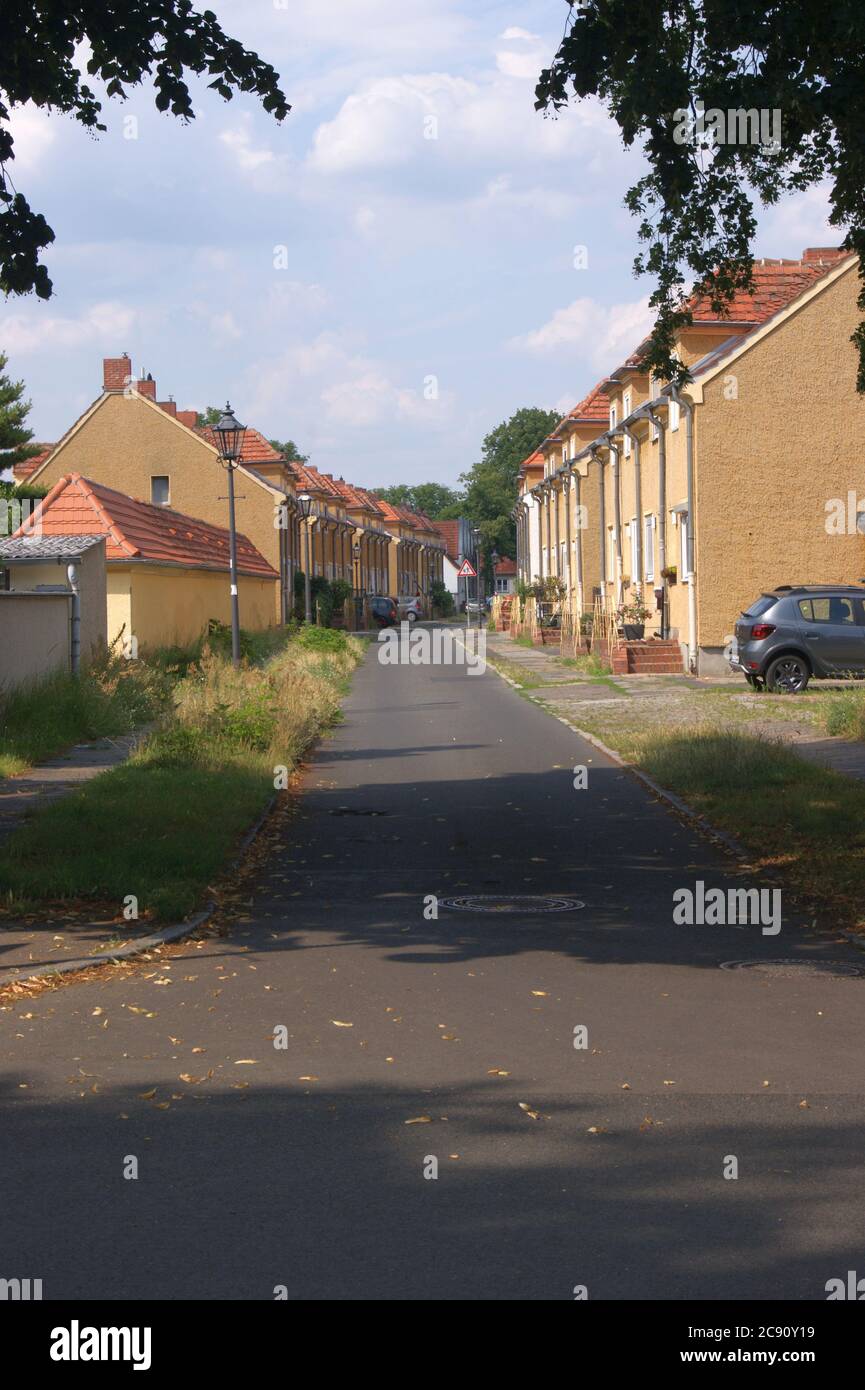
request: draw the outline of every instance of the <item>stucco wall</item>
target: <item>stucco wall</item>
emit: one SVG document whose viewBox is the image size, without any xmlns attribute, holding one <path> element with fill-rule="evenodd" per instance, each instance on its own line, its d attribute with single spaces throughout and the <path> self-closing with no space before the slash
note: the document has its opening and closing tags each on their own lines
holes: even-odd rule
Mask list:
<svg viewBox="0 0 865 1390">
<path fill-rule="evenodd" d="M 115 635 L 123 621 L 127 621 L 128 631 L 137 641 L 139 652 L 157 647 L 188 644 L 198 639 L 211 617 L 227 624 L 231 621 L 229 578 L 227 573 L 137 566 L 117 567 L 112 565 L 109 571 L 111 582 L 110 629 Z M 241 627 L 250 630 L 260 630 L 274 625 L 273 592 L 277 585 L 275 580 L 261 580 L 241 575 L 238 584 Z"/>
<path fill-rule="evenodd" d="M 0 689 L 8 689 L 46 675 L 53 670 L 69 670 L 69 622 L 70 596 L 58 593 L 38 593 L 32 592 L 0 592 Z"/>
<path fill-rule="evenodd" d="M 168 476 L 170 480 L 170 505 L 173 509 L 222 527 L 228 526 L 227 477 L 214 452 L 202 439 L 135 394 L 130 397 L 109 394 L 34 481 L 47 488 L 72 471 L 148 503 L 151 499 L 151 476 Z M 235 476 L 237 526 L 278 572 L 280 564 L 280 533 L 274 522 L 278 494 L 240 471 Z M 276 622 L 279 616 L 279 586 L 271 585 Z"/>
<path fill-rule="evenodd" d="M 81 661 L 86 662 L 106 645 L 107 633 L 105 541 L 87 549 L 78 563 L 78 582 L 80 598 L 80 641 Z M 8 565 L 11 588 L 17 591 L 33 591 L 45 587 L 68 589 L 67 562 L 47 561 L 39 564 L 16 564 L 12 560 Z"/>
<path fill-rule="evenodd" d="M 701 648 L 721 647 L 739 614 L 763 589 L 785 583 L 852 582 L 865 575 L 865 535 L 827 535 L 827 500 L 846 497 L 849 489 L 865 500 L 865 402 L 855 391 L 857 355 L 849 339 L 861 316 L 856 306 L 858 279 L 852 268 L 777 329 L 752 347 L 705 389 L 705 403 L 697 408 L 697 511 L 698 639 Z M 735 375 L 736 399 L 725 398 L 731 390 L 728 374 Z"/>
</svg>

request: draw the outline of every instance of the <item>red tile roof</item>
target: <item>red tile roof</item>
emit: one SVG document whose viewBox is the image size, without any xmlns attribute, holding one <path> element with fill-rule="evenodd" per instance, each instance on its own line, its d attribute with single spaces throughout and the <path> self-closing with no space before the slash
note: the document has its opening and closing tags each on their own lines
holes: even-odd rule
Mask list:
<svg viewBox="0 0 865 1390">
<path fill-rule="evenodd" d="M 516 561 L 509 557 L 504 557 L 495 565 L 495 576 L 505 577 L 515 576 L 517 572 L 517 568 Z"/>
<path fill-rule="evenodd" d="M 713 311 L 707 293 L 693 294 L 684 302 L 691 312 L 694 325 L 729 327 L 732 332 L 743 336 L 764 324 L 795 301 L 805 291 L 852 254 L 839 248 L 806 248 L 800 260 L 764 258 L 753 262 L 754 293 L 737 292 L 721 317 Z M 648 345 L 647 337 L 616 371 L 638 368 Z"/>
<path fill-rule="evenodd" d="M 252 464 L 266 462 L 284 462 L 284 456 L 275 450 L 260 432 L 251 427 L 246 428 L 241 447 L 241 462 Z M 217 443 L 213 428 L 209 426 L 204 426 L 196 429 L 196 433 L 200 434 L 210 444 L 216 449 Z"/>
<path fill-rule="evenodd" d="M 72 473 L 59 480 L 34 512 L 15 534 L 22 537 L 41 529 L 41 535 L 106 535 L 106 556 L 109 561 L 137 560 L 184 566 L 192 569 L 229 570 L 229 534 L 227 530 L 164 507 L 142 502 L 84 477 L 79 473 Z M 237 534 L 238 570 L 244 574 L 271 579 L 279 578 L 277 573 L 244 535 Z"/>
<path fill-rule="evenodd" d="M 585 421 L 593 423 L 609 421 L 609 397 L 605 388 L 605 382 L 601 381 L 567 414 L 565 420 Z"/>
<path fill-rule="evenodd" d="M 49 456 L 56 446 L 55 444 L 39 444 L 40 453 L 13 467 L 13 478 L 19 483 L 27 480 L 37 468 L 41 466 Z"/>
<path fill-rule="evenodd" d="M 545 461 L 543 454 L 540 450 L 536 450 L 523 460 L 518 471 L 518 476 L 523 477 L 529 471 L 539 469 L 543 470 Z"/>
</svg>

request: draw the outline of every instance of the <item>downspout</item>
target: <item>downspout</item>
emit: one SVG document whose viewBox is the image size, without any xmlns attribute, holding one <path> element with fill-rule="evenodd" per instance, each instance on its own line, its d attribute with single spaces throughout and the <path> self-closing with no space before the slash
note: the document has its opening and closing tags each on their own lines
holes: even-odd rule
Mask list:
<svg viewBox="0 0 865 1390">
<path fill-rule="evenodd" d="M 641 596 L 644 579 L 643 548 L 643 526 L 642 501 L 640 438 L 629 426 L 623 425 L 623 432 L 632 441 L 633 451 L 634 493 L 636 520 L 636 542 L 634 558 L 634 568 L 637 574 L 632 577 L 632 585 L 638 586 Z"/>
<path fill-rule="evenodd" d="M 536 499 L 538 526 L 538 578 L 542 580 L 544 578 L 543 569 L 543 515 L 540 489 L 536 493 Z"/>
<path fill-rule="evenodd" d="M 565 547 L 568 598 L 569 604 L 574 587 L 572 565 L 573 561 L 571 545 L 571 537 L 572 533 L 571 522 L 571 466 L 566 466 L 562 479 L 565 490 Z"/>
<path fill-rule="evenodd" d="M 694 556 L 696 521 L 694 510 L 695 493 L 694 480 L 693 423 L 693 405 L 681 395 L 677 386 L 671 385 L 670 389 L 672 398 L 685 413 L 686 419 L 687 496 L 688 518 L 687 552 L 688 586 L 688 660 L 690 672 L 697 673 L 697 619 L 696 580 Z"/>
<path fill-rule="evenodd" d="M 80 672 L 80 632 L 81 614 L 77 562 L 71 560 L 67 566 L 67 576 L 72 595 L 71 606 L 70 657 L 70 668 L 72 676 L 78 676 Z"/>
<path fill-rule="evenodd" d="M 555 516 L 555 574 L 558 579 L 562 578 L 560 571 L 560 507 L 561 487 L 553 484 Z"/>
<path fill-rule="evenodd" d="M 545 500 L 546 524 L 547 550 L 547 576 L 552 578 L 553 572 L 552 529 L 551 518 L 552 509 L 551 502 L 551 489 L 549 483 L 544 483 L 543 493 Z"/>
<path fill-rule="evenodd" d="M 666 568 L 666 538 L 667 516 L 666 479 L 666 432 L 665 425 L 654 406 L 648 406 L 649 417 L 658 431 L 658 553 L 661 584 L 663 591 L 663 604 L 661 618 L 661 638 L 665 640 L 668 636 L 668 582 L 663 576 L 663 572 Z"/>
<path fill-rule="evenodd" d="M 590 456 L 597 464 L 599 471 L 599 513 L 600 535 L 599 562 L 599 583 L 601 587 L 602 598 L 606 598 L 606 585 L 608 581 L 607 570 L 606 508 L 605 497 L 604 462 L 597 450 L 592 448 Z"/>
<path fill-rule="evenodd" d="M 607 437 L 612 466 L 614 508 L 615 578 L 615 599 L 617 609 L 622 605 L 623 585 L 623 573 L 621 527 L 620 466 L 618 445 L 614 444 L 611 432 Z"/>
<path fill-rule="evenodd" d="M 575 513 L 575 565 L 579 616 L 580 621 L 585 610 L 584 595 L 583 553 L 581 515 L 581 475 L 578 468 L 573 475 Z"/>
</svg>

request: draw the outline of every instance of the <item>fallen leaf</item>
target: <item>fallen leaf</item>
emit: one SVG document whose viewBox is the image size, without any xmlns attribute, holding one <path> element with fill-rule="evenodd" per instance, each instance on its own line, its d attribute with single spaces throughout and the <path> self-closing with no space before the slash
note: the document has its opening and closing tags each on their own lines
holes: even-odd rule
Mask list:
<svg viewBox="0 0 865 1390">
<path fill-rule="evenodd" d="M 354 1026 L 352 1022 L 347 1022 L 336 1020 L 331 1020 L 332 1024 L 335 1026 L 343 1028 L 349 1028 Z"/>
<path fill-rule="evenodd" d="M 157 1089 L 158 1088 L 154 1088 L 144 1093 L 139 1093 L 139 1098 L 150 1100 L 156 1095 Z"/>
<path fill-rule="evenodd" d="M 431 1123 L 431 1117 L 427 1116 L 421 1116 L 406 1120 L 403 1124 L 408 1125 L 422 1123 L 422 1124 Z"/>
<path fill-rule="evenodd" d="M 257 1065 L 258 1061 L 255 1059 L 240 1059 L 234 1062 L 235 1065 Z"/>
</svg>

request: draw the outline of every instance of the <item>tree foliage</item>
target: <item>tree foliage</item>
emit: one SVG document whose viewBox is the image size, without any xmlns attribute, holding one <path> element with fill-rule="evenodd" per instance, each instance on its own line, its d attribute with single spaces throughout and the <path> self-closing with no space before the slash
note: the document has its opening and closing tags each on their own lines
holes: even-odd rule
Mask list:
<svg viewBox="0 0 865 1390">
<path fill-rule="evenodd" d="M 626 146 L 642 143 L 650 169 L 626 194 L 625 204 L 638 218 L 642 249 L 635 261 L 635 272 L 656 279 L 650 302 L 658 315 L 643 365 L 663 378 L 685 383 L 689 374 L 674 353 L 677 332 L 691 321 L 683 293 L 688 272 L 721 317 L 736 292 L 753 288 L 751 249 L 756 227 L 753 197 L 770 207 L 785 195 L 827 183 L 831 225 L 847 229 L 843 245 L 859 254 L 862 288 L 858 304 L 865 313 L 865 11 L 860 0 L 762 0 L 585 0 L 573 13 L 552 65 L 539 76 L 535 106 L 549 113 L 566 106 L 571 97 L 601 99 L 618 125 Z M 712 112 L 764 115 L 776 140 L 739 138 L 754 125 L 736 123 L 733 140 L 728 126 L 713 120 L 701 131 L 704 116 Z M 851 339 L 859 350 L 858 390 L 865 391 L 865 320 Z M 683 139 L 682 116 L 691 118 Z"/>
<path fill-rule="evenodd" d="M 9 295 L 35 291 L 40 297 L 49 298 L 53 287 L 39 255 L 55 236 L 42 214 L 33 211 L 24 195 L 14 187 L 9 166 L 14 160 L 14 141 L 7 123 L 13 109 L 24 102 L 69 114 L 91 132 L 104 131 L 101 101 L 87 84 L 78 64 L 79 45 L 87 45 L 86 73 L 104 83 L 107 97 L 125 99 L 130 89 L 148 78 L 154 82 L 156 108 L 190 122 L 195 116 L 185 74 L 207 75 L 208 86 L 228 101 L 235 92 L 252 93 L 277 120 L 283 120 L 290 108 L 280 88 L 275 69 L 224 33 L 211 9 L 198 14 L 189 0 L 67 0 L 63 3 L 37 3 L 32 0 L 5 0 L 0 10 L 0 289 Z"/>
<path fill-rule="evenodd" d="M 481 459 L 459 478 L 466 490 L 459 514 L 466 515 L 481 532 L 481 547 L 486 553 L 495 548 L 501 555 L 516 556 L 515 526 L 511 515 L 517 499 L 517 481 L 520 464 L 533 452 L 556 425 L 560 417 L 557 412 L 534 407 L 522 408 L 487 434 L 483 441 Z"/>
<path fill-rule="evenodd" d="M 5 371 L 8 361 L 7 356 L 0 350 L 0 472 L 10 469 L 41 452 L 40 446 L 33 443 L 33 432 L 26 426 L 26 419 L 31 407 L 31 402 L 24 399 L 24 381 L 14 381 Z"/>
<path fill-rule="evenodd" d="M 460 515 L 461 494 L 449 486 L 436 482 L 417 484 L 403 484 L 374 489 L 374 494 L 393 505 L 406 506 L 423 512 L 435 521 L 441 519 L 446 512 L 456 507 L 455 515 Z"/>
</svg>

